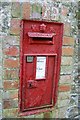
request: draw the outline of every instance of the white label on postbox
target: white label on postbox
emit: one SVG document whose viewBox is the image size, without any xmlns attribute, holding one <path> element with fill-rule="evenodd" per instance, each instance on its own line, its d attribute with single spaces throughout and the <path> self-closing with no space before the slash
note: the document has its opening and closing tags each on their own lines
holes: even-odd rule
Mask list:
<svg viewBox="0 0 80 120">
<path fill-rule="evenodd" d="M 46 57 L 37 57 L 36 72 L 36 79 L 45 79 L 45 75 L 46 65 Z"/>
</svg>

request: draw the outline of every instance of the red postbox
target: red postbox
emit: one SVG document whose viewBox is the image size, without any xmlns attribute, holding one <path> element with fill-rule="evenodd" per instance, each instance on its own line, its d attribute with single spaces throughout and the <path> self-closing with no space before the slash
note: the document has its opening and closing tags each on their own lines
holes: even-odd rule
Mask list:
<svg viewBox="0 0 80 120">
<path fill-rule="evenodd" d="M 48 110 L 52 110 L 51 109 L 55 104 L 57 99 L 58 83 L 60 71 L 61 54 L 62 48 L 62 43 L 63 29 L 63 25 L 62 23 L 52 22 L 41 21 L 27 20 L 22 20 L 21 23 L 21 48 L 20 63 L 21 68 L 20 66 L 20 111 L 24 114 L 29 115 L 27 114 L 32 114 Z"/>
</svg>

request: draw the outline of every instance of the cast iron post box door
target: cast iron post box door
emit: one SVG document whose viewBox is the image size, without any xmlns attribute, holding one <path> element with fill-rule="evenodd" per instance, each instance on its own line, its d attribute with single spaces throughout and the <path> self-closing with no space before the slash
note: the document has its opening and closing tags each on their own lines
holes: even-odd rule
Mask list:
<svg viewBox="0 0 80 120">
<path fill-rule="evenodd" d="M 21 111 L 30 111 L 39 110 L 37 111 L 47 108 L 51 108 L 56 103 L 57 89 L 59 77 L 60 69 L 61 54 L 62 44 L 63 25 L 62 23 L 58 23 L 41 21 L 22 20 L 21 25 L 21 55 L 20 60 L 21 64 L 20 73 L 20 105 Z"/>
</svg>

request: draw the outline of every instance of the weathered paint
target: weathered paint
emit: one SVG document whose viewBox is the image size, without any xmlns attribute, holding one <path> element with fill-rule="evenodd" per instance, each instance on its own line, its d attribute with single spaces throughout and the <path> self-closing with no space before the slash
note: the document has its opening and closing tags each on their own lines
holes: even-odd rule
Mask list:
<svg viewBox="0 0 80 120">
<path fill-rule="evenodd" d="M 57 99 L 57 92 L 58 84 L 60 69 L 61 55 L 62 43 L 63 25 L 62 23 L 53 22 L 37 21 L 26 20 L 22 20 L 21 25 L 21 55 L 20 60 L 21 64 L 20 73 L 20 112 L 23 112 L 23 114 L 30 115 L 28 114 L 38 113 L 46 110 L 47 107 L 50 111 L 51 106 L 52 108 L 55 104 Z M 45 67 L 44 77 L 41 76 L 42 72 L 39 76 L 43 77 L 41 78 L 36 78 L 37 66 L 37 58 L 39 57 L 44 58 L 46 59 L 45 66 Z M 40 69 L 38 72 L 39 72 L 38 74 L 40 73 Z M 44 68 L 40 68 L 43 69 L 44 69 Z M 39 33 L 39 37 L 38 35 Z"/>
</svg>

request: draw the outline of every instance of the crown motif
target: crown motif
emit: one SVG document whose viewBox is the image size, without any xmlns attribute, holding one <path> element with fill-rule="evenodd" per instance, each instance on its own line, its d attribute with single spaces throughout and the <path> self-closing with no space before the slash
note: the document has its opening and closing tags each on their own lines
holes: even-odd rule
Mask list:
<svg viewBox="0 0 80 120">
<path fill-rule="evenodd" d="M 45 32 L 46 28 L 46 25 L 44 23 L 40 25 L 40 30 L 41 32 Z"/>
</svg>

